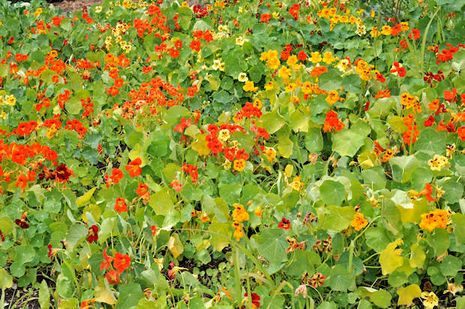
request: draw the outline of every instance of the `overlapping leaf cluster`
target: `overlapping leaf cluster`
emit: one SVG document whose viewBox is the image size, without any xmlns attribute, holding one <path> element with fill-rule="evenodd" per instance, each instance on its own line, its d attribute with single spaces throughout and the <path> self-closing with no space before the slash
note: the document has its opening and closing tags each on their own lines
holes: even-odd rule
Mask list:
<svg viewBox="0 0 465 309">
<path fill-rule="evenodd" d="M 2 294 L 14 285 L 39 289 L 39 300 L 42 307 L 190 308 L 285 307 L 311 308 L 419 306 L 463 306 L 463 258 L 465 251 L 465 206 L 463 177 L 465 172 L 465 46 L 460 35 L 465 30 L 464 1 L 437 1 L 403 2 L 403 16 L 384 16 L 379 5 L 339 1 L 214 1 L 208 4 L 124 0 L 110 1 L 67 15 L 36 1 L 31 4 L 2 4 L 0 14 L 0 282 Z"/>
</svg>

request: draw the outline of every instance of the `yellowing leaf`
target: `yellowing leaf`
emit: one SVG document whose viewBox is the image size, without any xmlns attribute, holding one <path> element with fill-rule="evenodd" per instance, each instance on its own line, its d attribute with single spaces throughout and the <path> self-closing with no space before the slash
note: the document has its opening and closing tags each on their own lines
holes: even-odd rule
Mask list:
<svg viewBox="0 0 465 309">
<path fill-rule="evenodd" d="M 402 222 L 405 223 L 417 223 L 419 222 L 421 218 L 421 214 L 427 212 L 427 203 L 425 199 L 418 201 L 413 201 L 413 208 L 406 208 L 399 206 L 397 206 L 401 215 L 400 217 Z"/>
<path fill-rule="evenodd" d="M 286 177 L 289 178 L 292 176 L 293 172 L 293 165 L 287 164 L 289 165 L 286 165 L 284 172 Z"/>
<path fill-rule="evenodd" d="M 207 156 L 210 152 L 210 150 L 207 145 L 206 139 L 206 135 L 204 134 L 198 134 L 197 136 L 197 140 L 191 144 L 192 148 L 192 149 L 202 156 Z"/>
<path fill-rule="evenodd" d="M 425 253 L 423 249 L 420 245 L 414 243 L 411 247 L 411 254 L 409 262 L 410 262 L 410 266 L 414 268 L 422 268 L 424 264 L 426 257 Z"/>
<path fill-rule="evenodd" d="M 88 203 L 92 197 L 94 192 L 96 191 L 96 187 L 94 187 L 86 192 L 85 194 L 81 196 L 76 199 L 76 205 L 79 207 L 81 207 Z"/>
<path fill-rule="evenodd" d="M 402 251 L 401 249 L 396 249 L 396 247 L 403 243 L 401 239 L 397 239 L 396 241 L 389 243 L 385 249 L 380 253 L 379 261 L 382 269 L 382 274 L 385 275 L 391 273 L 404 264 L 404 259 L 401 255 Z"/>
<path fill-rule="evenodd" d="M 400 288 L 397 291 L 398 296 L 399 294 L 398 305 L 404 305 L 408 306 L 412 304 L 413 300 L 414 299 L 420 297 L 421 293 L 421 291 L 420 287 L 416 284 L 412 284 L 406 287 Z"/>
<path fill-rule="evenodd" d="M 88 214 L 91 214 L 93 218 L 95 221 L 99 221 L 102 211 L 98 205 L 96 204 L 90 204 L 84 208 L 83 213 L 81 217 L 83 221 L 83 222 L 88 223 L 89 217 L 88 219 Z"/>
<path fill-rule="evenodd" d="M 168 242 L 168 248 L 173 256 L 175 258 L 176 258 L 181 255 L 184 249 L 182 244 L 179 238 L 179 235 L 177 234 L 173 234 L 170 238 Z"/>
<path fill-rule="evenodd" d="M 104 286 L 97 286 L 94 293 L 96 302 L 105 303 L 112 305 L 116 304 L 116 299 L 113 293 L 108 287 Z"/>
</svg>

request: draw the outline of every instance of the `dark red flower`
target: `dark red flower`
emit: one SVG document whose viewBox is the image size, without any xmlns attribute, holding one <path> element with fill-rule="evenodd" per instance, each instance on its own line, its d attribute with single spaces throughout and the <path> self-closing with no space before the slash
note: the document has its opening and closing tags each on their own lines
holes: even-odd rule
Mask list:
<svg viewBox="0 0 465 309">
<path fill-rule="evenodd" d="M 281 221 L 278 224 L 278 228 L 286 230 L 288 230 L 292 227 L 291 226 L 290 220 L 287 219 L 283 217 Z"/>
<path fill-rule="evenodd" d="M 255 308 L 259 308 L 260 306 L 260 299 L 261 299 L 259 295 L 253 292 L 252 294 L 251 292 L 251 298 L 252 306 Z M 244 296 L 247 297 L 248 297 L 248 293 L 245 293 Z"/>
<path fill-rule="evenodd" d="M 98 239 L 98 233 L 99 229 L 97 225 L 92 225 L 88 230 L 87 242 L 88 241 L 90 243 L 96 242 Z"/>
<path fill-rule="evenodd" d="M 27 229 L 29 227 L 29 223 L 27 221 L 27 212 L 24 212 L 21 217 L 20 219 L 16 219 L 15 221 L 16 225 L 23 229 Z"/>
<path fill-rule="evenodd" d="M 53 257 L 52 245 L 50 244 L 49 243 L 47 247 L 48 249 L 48 257 L 51 258 Z"/>
</svg>

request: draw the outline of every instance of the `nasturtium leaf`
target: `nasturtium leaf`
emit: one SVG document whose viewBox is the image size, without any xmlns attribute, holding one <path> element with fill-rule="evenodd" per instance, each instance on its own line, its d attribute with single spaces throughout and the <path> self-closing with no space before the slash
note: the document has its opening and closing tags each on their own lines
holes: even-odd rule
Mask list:
<svg viewBox="0 0 465 309">
<path fill-rule="evenodd" d="M 455 299 L 456 303 L 456 307 L 457 309 L 461 309 L 465 308 L 465 296 L 459 296 L 461 297 L 456 297 Z"/>
<path fill-rule="evenodd" d="M 253 241 L 254 239 L 255 246 L 261 256 L 263 256 L 270 264 L 270 269 L 275 272 L 282 268 L 283 264 L 287 259 L 286 249 L 288 245 L 285 239 L 285 232 L 280 229 L 267 229 L 259 234 L 252 236 Z"/>
<path fill-rule="evenodd" d="M 281 115 L 280 116 L 276 110 L 275 110 L 268 113 L 264 113 L 262 117 L 260 119 L 259 124 L 260 126 L 265 128 L 270 134 L 273 134 L 282 128 L 285 123 L 285 122 Z"/>
<path fill-rule="evenodd" d="M 214 250 L 219 251 L 223 250 L 225 247 L 229 245 L 232 233 L 231 229 L 231 225 L 228 223 L 222 223 L 213 221 L 210 225 L 208 229 L 209 232 L 211 236 L 211 244 Z"/>
<path fill-rule="evenodd" d="M 386 247 L 392 240 L 389 236 L 389 234 L 386 229 L 381 227 L 382 226 L 375 226 L 377 227 L 372 227 L 366 230 L 365 234 L 366 240 L 366 244 L 377 252 L 379 252 L 383 251 Z"/>
<path fill-rule="evenodd" d="M 392 117 L 388 117 L 387 122 L 394 132 L 401 133 L 405 132 L 407 130 L 407 126 L 405 125 L 402 117 L 398 116 L 390 116 Z"/>
<path fill-rule="evenodd" d="M 72 297 L 74 295 L 75 289 L 72 278 L 70 278 L 62 273 L 58 275 L 57 279 L 57 283 L 56 290 L 58 294 L 61 298 L 67 299 Z"/>
<path fill-rule="evenodd" d="M 430 278 L 431 282 L 435 285 L 439 285 L 438 286 L 443 284 L 447 281 L 446 277 L 442 274 L 438 266 L 431 266 L 427 268 L 427 273 Z"/>
<path fill-rule="evenodd" d="M 76 205 L 79 207 L 85 206 L 91 199 L 93 195 L 97 188 L 98 187 L 95 187 L 89 190 L 84 194 L 76 199 Z"/>
<path fill-rule="evenodd" d="M 385 290 L 378 290 L 371 294 L 370 297 L 371 302 L 372 302 L 377 306 L 383 308 L 389 308 L 391 304 L 392 295 L 387 291 Z"/>
<path fill-rule="evenodd" d="M 323 148 L 323 137 L 320 129 L 318 128 L 312 128 L 307 131 L 305 138 L 304 145 L 307 150 L 312 153 L 316 153 L 322 150 Z"/>
<path fill-rule="evenodd" d="M 404 264 L 404 257 L 401 256 L 402 250 L 397 248 L 398 246 L 402 244 L 402 239 L 398 239 L 393 242 L 389 243 L 385 249 L 380 253 L 379 260 L 381 267 L 383 276 L 391 273 Z"/>
<path fill-rule="evenodd" d="M 224 199 L 227 203 L 231 204 L 236 203 L 239 199 L 242 189 L 242 185 L 239 183 L 220 183 L 218 187 L 219 189 L 219 193 L 220 197 Z"/>
<path fill-rule="evenodd" d="M 12 287 L 13 285 L 13 278 L 5 269 L 1 268 L 0 269 L 0 289 L 4 290 Z"/>
<path fill-rule="evenodd" d="M 331 302 L 325 301 L 321 303 L 317 308 L 318 309 L 338 309 L 338 305 L 334 302 Z"/>
<path fill-rule="evenodd" d="M 418 244 L 411 244 L 413 245 L 409 248 L 411 249 L 411 253 L 409 262 L 411 267 L 416 268 L 423 268 L 424 263 L 426 259 L 426 255 L 425 252 L 422 247 Z"/>
<path fill-rule="evenodd" d="M 394 181 L 404 183 L 410 181 L 413 172 L 420 164 L 419 160 L 418 160 L 413 156 L 400 156 L 392 158 L 389 162 L 391 166 L 393 179 Z"/>
<path fill-rule="evenodd" d="M 208 156 L 206 155 L 210 154 L 210 149 L 208 148 L 206 138 L 206 134 L 200 134 L 196 135 L 196 140 L 191 145 L 192 149 L 197 152 L 200 156 Z"/>
<path fill-rule="evenodd" d="M 286 135 L 280 135 L 278 138 L 278 142 L 277 149 L 280 155 L 285 158 L 289 158 L 292 155 L 293 151 L 293 147 L 294 145 L 291 139 Z"/>
<path fill-rule="evenodd" d="M 223 104 L 227 104 L 232 102 L 234 98 L 229 92 L 223 89 L 219 91 L 214 93 L 213 96 L 213 100 L 219 103 Z"/>
<path fill-rule="evenodd" d="M 173 126 L 177 124 L 179 120 L 183 117 L 188 117 L 190 114 L 189 110 L 185 107 L 177 105 L 175 105 L 167 110 L 164 114 L 163 119 L 171 126 Z"/>
<path fill-rule="evenodd" d="M 450 255 L 447 255 L 443 260 L 439 266 L 439 268 L 444 276 L 450 277 L 454 277 L 462 267 L 462 260 L 454 256 Z"/>
<path fill-rule="evenodd" d="M 428 153 L 433 155 L 434 154 L 442 153 L 446 147 L 447 135 L 445 132 L 439 132 L 435 129 L 431 128 L 426 128 L 421 130 L 418 139 L 414 145 L 415 151 Z"/>
<path fill-rule="evenodd" d="M 328 277 L 326 284 L 334 291 L 338 291 L 345 292 L 348 290 L 354 290 L 356 287 L 355 282 L 355 278 L 354 274 L 348 271 L 346 266 L 338 264 L 332 269 Z"/>
<path fill-rule="evenodd" d="M 13 219 L 12 221 L 9 217 L 3 216 L 5 217 L 0 217 L 0 224 L 2 232 L 5 235 L 12 233 L 13 229 L 14 231 L 14 226 Z"/>
<path fill-rule="evenodd" d="M 76 223 L 70 227 L 69 231 L 66 237 L 66 248 L 71 251 L 73 251 L 74 247 L 80 243 L 87 236 L 88 232 L 88 228 L 82 224 L 80 224 Z"/>
<path fill-rule="evenodd" d="M 66 110 L 71 114 L 77 115 L 78 114 L 81 112 L 82 106 L 80 99 L 76 96 L 73 96 L 66 102 L 65 107 L 66 105 Z"/>
<path fill-rule="evenodd" d="M 116 229 L 117 219 L 114 217 L 108 217 L 110 218 L 106 218 L 102 221 L 98 235 L 98 239 L 99 243 L 104 243 L 111 235 L 115 236 L 119 234 L 117 228 Z"/>
<path fill-rule="evenodd" d="M 456 236 L 456 241 L 460 244 L 465 244 L 465 215 L 460 213 L 455 213 L 457 214 L 453 214 L 451 218 L 454 230 L 455 238 Z"/>
<path fill-rule="evenodd" d="M 420 297 L 421 293 L 421 291 L 420 287 L 416 284 L 412 284 L 408 286 L 400 288 L 397 291 L 397 295 L 398 293 L 399 297 L 397 304 L 399 305 L 403 305 L 408 306 L 412 304 L 414 299 Z"/>
<path fill-rule="evenodd" d="M 177 233 L 174 233 L 170 238 L 168 242 L 168 248 L 171 253 L 176 260 L 183 252 L 184 250 L 184 247 Z"/>
<path fill-rule="evenodd" d="M 154 210 L 157 215 L 161 215 L 165 216 L 173 209 L 174 205 L 174 203 L 171 196 L 168 188 L 165 188 L 151 195 L 149 200 L 149 204 Z"/>
<path fill-rule="evenodd" d="M 104 284 L 100 284 L 95 288 L 94 297 L 95 301 L 101 303 L 105 303 L 110 305 L 114 305 L 117 301 L 114 294 L 110 288 L 106 285 Z"/>
<path fill-rule="evenodd" d="M 309 128 L 309 119 L 310 119 L 309 115 L 300 110 L 295 110 L 290 116 L 290 121 L 289 125 L 291 129 L 295 132 L 307 132 Z"/>
<path fill-rule="evenodd" d="M 355 214 L 355 210 L 351 207 L 342 207 L 336 206 L 330 205 L 332 206 L 325 206 L 317 208 L 318 222 L 318 226 L 320 229 L 334 231 L 339 232 L 349 227 Z"/>
<path fill-rule="evenodd" d="M 39 303 L 41 309 L 46 309 L 50 308 L 50 292 L 46 281 L 44 280 L 41 281 L 39 288 L 39 295 L 38 299 Z"/>
<path fill-rule="evenodd" d="M 464 185 L 460 178 L 450 177 L 452 178 L 446 177 L 437 181 L 437 185 L 444 190 L 444 193 L 443 198 L 446 202 L 451 204 L 459 202 L 459 201 L 462 197 L 464 192 Z"/>
<path fill-rule="evenodd" d="M 138 303 L 140 299 L 144 297 L 141 286 L 137 283 L 133 283 L 123 284 L 119 285 L 118 290 L 119 292 L 118 301 L 115 308 L 119 309 L 127 309 L 135 307 Z"/>
<path fill-rule="evenodd" d="M 344 185 L 339 182 L 331 180 L 326 180 L 320 185 L 319 189 L 320 193 L 320 197 L 323 202 L 328 205 L 335 205 L 340 206 L 345 199 L 346 194 Z"/>
<path fill-rule="evenodd" d="M 384 169 L 381 167 L 375 167 L 373 168 L 367 169 L 362 171 L 362 175 L 364 182 L 364 184 L 368 185 L 374 190 L 380 190 L 385 188 L 387 182 Z"/>
<path fill-rule="evenodd" d="M 435 256 L 440 256 L 446 252 L 449 247 L 450 243 L 449 237 L 449 233 L 444 229 L 437 228 L 431 233 L 427 239 L 429 244 L 433 248 Z"/>
<path fill-rule="evenodd" d="M 332 135 L 333 144 L 333 150 L 337 152 L 342 156 L 346 156 L 353 157 L 364 144 L 366 138 L 370 132 L 370 128 L 366 123 L 360 122 L 355 125 L 349 129 L 346 129 Z"/>
<path fill-rule="evenodd" d="M 32 262 L 36 256 L 36 252 L 32 246 L 25 245 L 21 245 L 14 248 L 15 253 L 14 257 L 13 262 L 10 266 L 10 272 L 13 276 L 18 278 L 24 275 L 25 273 L 26 268 L 26 264 Z"/>
</svg>

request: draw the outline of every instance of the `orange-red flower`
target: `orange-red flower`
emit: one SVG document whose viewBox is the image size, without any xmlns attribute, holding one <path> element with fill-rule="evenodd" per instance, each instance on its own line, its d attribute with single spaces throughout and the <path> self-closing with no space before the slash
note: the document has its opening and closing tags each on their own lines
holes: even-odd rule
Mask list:
<svg viewBox="0 0 465 309">
<path fill-rule="evenodd" d="M 339 131 L 343 129 L 344 125 L 340 119 L 339 120 L 338 115 L 334 110 L 333 112 L 332 110 L 327 112 L 323 129 L 324 132 Z"/>
<path fill-rule="evenodd" d="M 458 137 L 459 137 L 461 141 L 465 141 L 465 126 L 461 126 L 463 127 L 459 127 L 457 130 Z"/>
<path fill-rule="evenodd" d="M 140 158 L 136 158 L 136 159 L 130 162 L 125 168 L 131 177 L 135 177 L 140 175 L 142 171 L 142 170 L 140 167 L 140 166 L 142 162 Z"/>
<path fill-rule="evenodd" d="M 108 282 L 108 283 L 112 285 L 116 285 L 120 283 L 120 274 L 118 271 L 114 270 L 110 270 L 105 274 L 105 278 Z"/>
<path fill-rule="evenodd" d="M 114 268 L 120 273 L 124 272 L 130 265 L 131 261 L 131 259 L 128 255 L 119 253 L 116 253 L 114 257 L 113 264 Z"/>
<path fill-rule="evenodd" d="M 117 213 L 127 212 L 128 210 L 127 205 L 124 199 L 124 198 L 119 197 L 118 199 L 117 197 L 114 207 L 115 211 L 119 212 Z"/>
<path fill-rule="evenodd" d="M 111 267 L 111 263 L 113 262 L 113 257 L 109 256 L 107 253 L 106 249 L 104 249 L 103 254 L 103 260 L 100 265 L 100 270 L 105 270 Z"/>
</svg>

